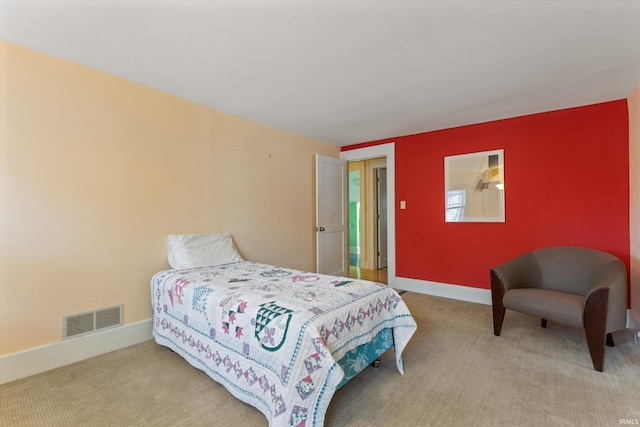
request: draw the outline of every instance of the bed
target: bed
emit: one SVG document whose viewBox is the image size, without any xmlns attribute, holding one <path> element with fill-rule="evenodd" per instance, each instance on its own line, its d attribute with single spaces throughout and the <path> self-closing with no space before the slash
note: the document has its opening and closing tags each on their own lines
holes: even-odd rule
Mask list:
<svg viewBox="0 0 640 427">
<path fill-rule="evenodd" d="M 372 282 L 306 272 L 243 260 L 236 251 L 229 233 L 169 236 L 169 261 L 172 268 L 155 274 L 151 281 L 153 316 L 153 334 L 157 343 L 168 347 L 221 384 L 237 398 L 255 407 L 265 415 L 271 426 L 323 426 L 326 409 L 335 391 L 386 351 L 393 348 L 398 371 L 403 375 L 402 352 L 416 329 L 416 324 L 400 295 L 390 287 Z"/>
</svg>

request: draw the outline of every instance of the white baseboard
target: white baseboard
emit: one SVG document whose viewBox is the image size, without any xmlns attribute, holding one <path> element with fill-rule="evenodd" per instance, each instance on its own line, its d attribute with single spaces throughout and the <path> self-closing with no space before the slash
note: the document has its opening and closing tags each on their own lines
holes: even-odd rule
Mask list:
<svg viewBox="0 0 640 427">
<path fill-rule="evenodd" d="M 92 357 L 153 339 L 152 332 L 152 319 L 127 325 L 93 334 L 0 357 L 0 384 L 6 383 L 70 364 Z M 394 284 L 395 289 L 489 305 L 491 305 L 491 290 L 451 284 L 397 277 Z M 633 314 L 628 309 L 627 314 L 627 328 L 634 323 Z"/>
<path fill-rule="evenodd" d="M 436 296 L 465 301 L 488 305 L 492 305 L 491 290 L 437 282 L 427 281 L 415 279 L 396 277 L 394 288 L 400 290 L 404 290 Z M 628 308 L 627 313 L 627 321 L 626 328 L 636 329 L 632 312 Z"/>
<path fill-rule="evenodd" d="M 630 310 L 628 310 L 627 315 L 628 313 L 627 320 L 627 328 L 628 328 L 640 331 L 640 315 L 639 315 L 635 313 Z"/>
<path fill-rule="evenodd" d="M 488 289 L 483 289 L 451 284 L 399 277 L 396 277 L 394 288 L 397 289 L 416 292 L 430 295 L 490 305 L 492 304 L 491 297 L 491 291 Z"/>
<path fill-rule="evenodd" d="M 6 383 L 40 373 L 89 358 L 153 339 L 152 332 L 152 320 L 143 321 L 76 338 L 0 357 L 0 384 Z"/>
</svg>

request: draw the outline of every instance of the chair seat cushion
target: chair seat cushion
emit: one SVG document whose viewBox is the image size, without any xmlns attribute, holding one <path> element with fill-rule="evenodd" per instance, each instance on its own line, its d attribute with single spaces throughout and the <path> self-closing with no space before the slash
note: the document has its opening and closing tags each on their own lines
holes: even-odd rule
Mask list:
<svg viewBox="0 0 640 427">
<path fill-rule="evenodd" d="M 504 307 L 512 310 L 535 316 L 569 326 L 580 327 L 584 327 L 583 316 L 585 298 L 578 295 L 543 289 L 531 288 L 509 289 L 504 295 L 503 300 Z"/>
</svg>

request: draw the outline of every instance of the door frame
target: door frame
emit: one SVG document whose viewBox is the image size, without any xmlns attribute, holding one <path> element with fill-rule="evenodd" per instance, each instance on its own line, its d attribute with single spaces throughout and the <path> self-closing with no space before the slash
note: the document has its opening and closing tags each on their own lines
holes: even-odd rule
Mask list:
<svg viewBox="0 0 640 427">
<path fill-rule="evenodd" d="M 385 245 L 386 258 L 385 259 L 386 264 L 381 267 L 382 256 L 380 238 L 381 218 L 380 209 L 383 205 L 380 201 L 380 196 L 381 196 L 379 175 L 381 170 L 385 171 L 385 187 L 384 195 L 386 200 L 387 195 L 386 188 L 386 166 L 384 167 L 373 167 L 375 181 L 374 182 L 375 186 L 374 191 L 374 206 L 375 210 L 374 215 L 375 222 L 374 223 L 374 244 L 375 266 L 376 269 L 380 269 L 387 268 L 388 262 L 388 252 Z M 386 216 L 384 226 L 388 229 L 388 221 Z M 388 210 L 385 205 L 386 214 Z"/>
<path fill-rule="evenodd" d="M 349 162 L 380 157 L 385 157 L 387 161 L 387 218 L 388 222 L 387 237 L 388 263 L 387 269 L 388 275 L 388 285 L 394 288 L 396 281 L 396 252 L 395 229 L 395 142 L 378 145 L 340 152 L 340 158 Z"/>
</svg>

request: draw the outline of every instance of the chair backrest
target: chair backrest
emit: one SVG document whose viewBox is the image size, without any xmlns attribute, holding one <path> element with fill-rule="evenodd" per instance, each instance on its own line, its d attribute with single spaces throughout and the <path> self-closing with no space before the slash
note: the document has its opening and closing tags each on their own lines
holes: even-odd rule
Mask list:
<svg viewBox="0 0 640 427">
<path fill-rule="evenodd" d="M 546 289 L 570 293 L 585 296 L 598 275 L 600 269 L 612 261 L 620 261 L 617 257 L 605 252 L 590 248 L 567 246 L 559 246 L 535 250 L 531 252 L 536 259 L 542 276 L 542 287 Z"/>
</svg>

